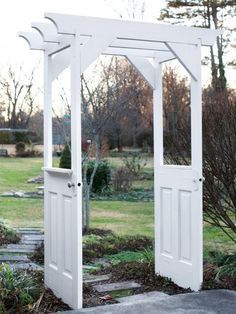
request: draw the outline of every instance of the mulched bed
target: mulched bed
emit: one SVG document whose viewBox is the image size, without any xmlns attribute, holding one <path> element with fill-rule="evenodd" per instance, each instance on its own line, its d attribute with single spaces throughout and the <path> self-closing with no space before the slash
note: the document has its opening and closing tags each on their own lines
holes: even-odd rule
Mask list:
<svg viewBox="0 0 236 314">
<path fill-rule="evenodd" d="M 114 236 L 110 236 L 108 237 L 102 237 L 101 241 L 97 241 L 93 243 L 86 243 L 83 249 L 83 257 L 84 263 L 88 263 L 93 262 L 94 258 L 99 258 L 105 255 L 110 255 L 118 253 L 122 251 L 141 251 L 145 249 L 153 249 L 153 240 L 147 237 L 143 236 L 128 236 L 124 237 Z"/>
<path fill-rule="evenodd" d="M 39 300 L 34 305 L 33 313 L 54 313 L 58 311 L 64 311 L 72 309 L 66 304 L 59 298 L 58 298 L 53 294 L 52 290 L 47 288 L 45 290 L 44 285 L 43 272 L 39 272 L 33 271 L 42 290 Z M 88 284 L 83 284 L 83 307 L 91 307 L 101 305 L 118 303 L 114 300 L 109 300 L 105 301 L 100 299 L 100 297 L 104 296 L 104 293 L 100 293 L 95 290 L 92 285 Z"/>
<path fill-rule="evenodd" d="M 37 264 L 42 265 L 44 264 L 44 243 L 41 243 L 30 256 L 29 256 L 31 260 Z"/>
<path fill-rule="evenodd" d="M 113 299 L 109 300 L 103 300 L 100 298 L 107 294 L 97 292 L 93 287 L 91 284 L 84 284 L 83 287 L 83 307 L 88 308 L 86 307 L 91 307 L 103 305 L 108 304 L 113 304 L 118 303 L 117 301 Z"/>
<path fill-rule="evenodd" d="M 90 228 L 88 231 L 85 228 L 83 231 L 83 235 L 95 235 L 103 237 L 106 236 L 110 235 L 114 236 L 114 235 L 113 231 L 112 231 L 108 229 L 91 228 Z"/>
<path fill-rule="evenodd" d="M 118 253 L 122 251 L 141 251 L 148 248 L 153 249 L 153 240 L 147 237 L 143 236 L 137 236 L 131 237 L 133 236 L 119 237 L 117 236 L 110 230 L 95 229 L 95 228 L 84 234 L 85 235 L 95 235 L 101 237 L 101 240 L 97 241 L 93 243 L 86 243 L 83 249 L 83 259 L 84 263 L 88 263 L 93 262 L 94 258 L 99 258 L 105 255 L 114 254 Z M 31 260 L 43 266 L 44 260 L 44 246 L 42 243 L 35 251 L 31 256 Z"/>
<path fill-rule="evenodd" d="M 159 291 L 164 292 L 170 295 L 184 293 L 190 293 L 191 289 L 185 289 L 180 287 L 167 278 L 155 275 L 154 266 L 153 262 L 133 262 L 125 263 L 123 262 L 118 264 L 120 266 L 114 265 L 92 273 L 95 274 L 111 274 L 111 278 L 108 282 L 115 282 L 132 280 L 140 283 L 142 287 L 131 291 L 131 294 L 136 294 L 151 291 Z M 101 257 L 107 254 L 114 254 L 118 252 L 129 250 L 134 251 L 150 248 L 152 248 L 153 243 L 149 238 L 143 237 L 117 237 L 110 230 L 92 229 L 88 233 L 84 232 L 84 235 L 96 235 L 101 237 L 101 241 L 86 244 L 83 250 L 84 258 L 84 262 L 93 261 L 94 257 Z M 202 290 L 217 289 L 227 289 L 236 290 L 236 278 L 224 276 L 219 279 L 216 279 L 216 274 L 218 267 L 216 263 L 208 263 L 210 262 L 204 264 L 204 280 Z M 70 309 L 61 300 L 55 297 L 50 289 L 46 289 L 39 306 L 39 312 L 46 312 L 48 313 Z M 101 297 L 107 293 L 98 293 L 91 284 L 84 284 L 83 291 L 83 307 L 89 307 L 107 304 L 118 303 L 114 300 L 101 300 Z M 43 265 L 43 245 L 41 245 L 33 255 L 33 260 Z M 43 279 L 41 277 L 41 284 L 43 288 L 42 281 Z"/>
<path fill-rule="evenodd" d="M 142 286 L 141 292 L 146 291 L 151 291 L 155 290 L 164 292 L 170 295 L 175 294 L 191 292 L 191 290 L 182 288 L 177 285 L 167 278 L 165 277 L 155 275 L 154 267 L 153 263 L 144 263 L 133 262 L 129 263 L 120 263 L 118 267 L 114 265 L 96 272 L 96 274 L 106 274 L 111 273 L 112 275 L 110 282 L 124 281 L 129 280 L 133 280 L 143 285 Z M 209 263 L 204 265 L 204 280 L 202 290 L 217 289 L 225 289 L 236 290 L 236 278 L 224 276 L 219 280 L 215 280 L 217 266 Z"/>
<path fill-rule="evenodd" d="M 220 279 L 216 279 L 216 273 L 217 267 L 215 264 L 207 263 L 206 263 L 203 270 L 204 272 L 204 277 L 202 289 L 204 290 L 217 289 L 228 289 L 236 291 L 236 278 L 234 277 L 226 276 L 226 275 L 221 277 Z"/>
<path fill-rule="evenodd" d="M 95 272 L 95 274 L 107 274 L 111 272 L 112 276 L 109 282 L 113 282 L 133 280 L 141 284 L 142 287 L 134 291 L 137 293 L 152 291 L 156 290 L 157 291 L 161 291 L 171 295 L 174 294 L 184 293 L 191 292 L 191 290 L 182 288 L 177 285 L 167 278 L 165 277 L 155 275 L 154 266 L 152 263 L 147 263 L 132 262 L 128 263 L 120 263 L 118 268 L 117 265 L 111 266 L 102 270 Z"/>
</svg>

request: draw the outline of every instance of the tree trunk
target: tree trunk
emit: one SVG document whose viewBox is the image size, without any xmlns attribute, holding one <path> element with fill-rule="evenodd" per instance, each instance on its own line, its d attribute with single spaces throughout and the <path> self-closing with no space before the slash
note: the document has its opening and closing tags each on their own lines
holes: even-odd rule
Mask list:
<svg viewBox="0 0 236 314">
<path fill-rule="evenodd" d="M 86 231 L 88 231 L 90 226 L 90 189 L 88 185 L 86 188 L 85 200 L 86 216 Z"/>
</svg>

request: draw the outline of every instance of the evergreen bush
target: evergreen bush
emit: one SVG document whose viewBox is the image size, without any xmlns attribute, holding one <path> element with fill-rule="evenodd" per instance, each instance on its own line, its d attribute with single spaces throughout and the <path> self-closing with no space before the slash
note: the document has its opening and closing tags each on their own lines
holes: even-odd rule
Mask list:
<svg viewBox="0 0 236 314">
<path fill-rule="evenodd" d="M 92 188 L 92 192 L 96 193 L 100 193 L 108 189 L 111 179 L 111 170 L 109 165 L 107 161 L 105 160 L 103 160 L 99 162 L 98 165 L 94 178 Z M 89 161 L 88 166 L 87 175 L 87 179 L 89 183 L 95 164 L 95 161 L 91 160 L 93 161 Z"/>
<path fill-rule="evenodd" d="M 63 150 L 60 158 L 59 167 L 62 168 L 67 169 L 71 169 L 71 153 L 70 148 L 68 144 L 66 144 Z"/>
</svg>

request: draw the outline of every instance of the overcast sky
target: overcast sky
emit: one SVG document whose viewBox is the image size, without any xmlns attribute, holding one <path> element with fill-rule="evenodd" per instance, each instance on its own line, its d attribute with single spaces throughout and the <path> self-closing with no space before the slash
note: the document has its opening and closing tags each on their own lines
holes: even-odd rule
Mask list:
<svg viewBox="0 0 236 314">
<path fill-rule="evenodd" d="M 34 64 L 39 60 L 42 59 L 42 52 L 30 51 L 28 45 L 23 39 L 18 37 L 18 32 L 30 30 L 30 22 L 43 20 L 44 12 L 52 12 L 72 14 L 113 18 L 119 17 L 118 12 L 125 12 L 125 5 L 128 0 L 5 0 L 1 2 L 0 21 L 0 71 L 4 70 L 8 65 L 23 64 L 26 69 L 31 69 Z M 160 8 L 164 6 L 165 0 L 146 0 L 146 13 L 144 19 L 150 21 L 156 21 Z M 204 81 L 206 81 L 209 71 L 203 70 Z M 235 86 L 235 82 L 233 79 L 231 85 Z"/>
<path fill-rule="evenodd" d="M 124 6 L 125 0 L 54 0 L 6 0 L 1 3 L 0 20 L 0 69 L 8 64 L 21 63 L 31 65 L 33 61 L 41 56 L 41 52 L 30 52 L 27 44 L 22 38 L 18 38 L 18 32 L 21 31 L 29 30 L 31 22 L 43 20 L 44 12 L 51 12 L 82 15 L 106 17 L 111 18 L 118 17 L 117 11 L 124 11 Z M 147 0 L 146 20 L 155 20 L 158 15 L 160 4 L 163 0 Z"/>
</svg>

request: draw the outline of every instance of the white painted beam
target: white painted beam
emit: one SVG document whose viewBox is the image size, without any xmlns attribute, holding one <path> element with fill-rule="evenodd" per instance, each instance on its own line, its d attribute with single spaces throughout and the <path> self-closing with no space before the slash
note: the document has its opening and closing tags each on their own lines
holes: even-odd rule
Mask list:
<svg viewBox="0 0 236 314">
<path fill-rule="evenodd" d="M 155 86 L 155 71 L 154 67 L 150 62 L 148 59 L 142 57 L 132 56 L 127 56 L 127 57 L 129 60 L 138 71 L 149 84 L 153 89 Z"/>
<path fill-rule="evenodd" d="M 180 26 L 166 24 L 150 23 L 133 21 L 129 21 L 109 19 L 62 14 L 50 13 L 45 13 L 45 17 L 51 20 L 56 26 L 59 33 L 66 34 L 74 34 L 76 30 L 81 34 L 94 34 L 94 32 L 102 34 L 112 34 L 118 38 L 136 40 L 141 40 L 161 42 L 169 42 L 191 44 L 197 44 L 200 38 L 202 45 L 209 46 L 213 44 L 217 36 L 223 32 L 219 30 L 213 30 L 201 28 Z"/>
<path fill-rule="evenodd" d="M 199 55 L 198 49 L 198 45 L 186 45 L 182 44 L 170 43 L 166 42 L 166 46 L 170 49 L 175 56 L 184 67 L 194 80 L 198 80 L 199 78 L 199 72 L 198 65 L 199 63 L 197 59 L 198 59 Z"/>
<path fill-rule="evenodd" d="M 170 51 L 157 51 L 155 54 L 155 59 L 158 60 L 158 63 L 161 63 L 172 60 L 176 58 L 174 54 Z"/>
<path fill-rule="evenodd" d="M 87 43 L 84 44 L 81 48 L 81 66 L 82 72 L 93 62 L 100 56 L 103 52 L 112 42 L 115 39 L 113 35 L 102 34 L 104 35 L 98 35 L 90 38 Z"/>
<path fill-rule="evenodd" d="M 115 40 L 110 47 L 123 48 L 141 49 L 146 50 L 151 50 L 169 51 L 169 50 L 164 43 L 147 41 L 139 40 L 133 40 L 121 39 L 119 38 Z"/>
<path fill-rule="evenodd" d="M 121 56 L 135 56 L 147 58 L 151 58 L 155 57 L 155 51 L 145 50 L 134 49 L 128 48 L 123 48 L 107 47 L 103 52 L 103 54 Z"/>
<path fill-rule="evenodd" d="M 57 32 L 57 30 L 54 24 L 52 23 L 32 22 L 31 27 L 35 29 L 40 33 L 43 38 L 44 41 L 46 42 L 50 42 L 59 43 L 60 41 L 60 36 Z"/>
<path fill-rule="evenodd" d="M 19 32 L 18 35 L 26 40 L 30 47 L 30 49 L 35 50 L 45 50 L 45 45 L 42 38 L 39 33 L 25 32 Z"/>
<path fill-rule="evenodd" d="M 70 48 L 68 48 L 53 56 L 51 67 L 51 76 L 52 80 L 55 80 L 70 64 L 71 56 L 71 52 Z"/>
</svg>

